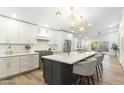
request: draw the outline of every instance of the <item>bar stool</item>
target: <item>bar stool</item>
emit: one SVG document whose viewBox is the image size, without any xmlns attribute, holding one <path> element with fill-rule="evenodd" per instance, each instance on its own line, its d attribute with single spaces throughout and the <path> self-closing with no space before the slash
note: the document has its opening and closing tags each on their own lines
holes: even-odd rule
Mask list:
<svg viewBox="0 0 124 93">
<path fill-rule="evenodd" d="M 90 84 L 89 77 L 91 77 L 93 85 L 94 84 L 95 84 L 93 77 L 94 73 L 95 73 L 95 69 L 97 64 L 97 60 L 93 58 L 93 59 L 88 60 L 84 61 L 74 64 L 73 69 L 73 73 L 80 76 L 80 82 L 82 77 L 82 76 L 86 76 L 87 78 L 88 84 Z"/>
<path fill-rule="evenodd" d="M 99 74 L 102 79 L 103 70 L 103 66 L 102 62 L 104 57 L 104 54 L 98 53 L 97 55 L 93 56 L 93 57 L 97 59 L 97 64 L 96 69 L 97 79 L 99 83 Z"/>
</svg>

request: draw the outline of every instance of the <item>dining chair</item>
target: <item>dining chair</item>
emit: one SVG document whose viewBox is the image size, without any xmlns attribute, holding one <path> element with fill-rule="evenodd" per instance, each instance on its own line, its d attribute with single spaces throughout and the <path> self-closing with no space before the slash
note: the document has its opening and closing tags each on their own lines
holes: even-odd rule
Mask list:
<svg viewBox="0 0 124 93">
<path fill-rule="evenodd" d="M 97 64 L 97 60 L 94 58 L 92 58 L 92 59 L 84 61 L 82 61 L 78 63 L 74 64 L 73 69 L 73 73 L 79 76 L 80 76 L 80 82 L 83 76 L 87 77 L 88 84 L 90 84 L 90 80 L 89 80 L 91 76 L 92 82 L 94 84 L 95 84 L 93 76 L 95 72 L 95 69 Z"/>
</svg>

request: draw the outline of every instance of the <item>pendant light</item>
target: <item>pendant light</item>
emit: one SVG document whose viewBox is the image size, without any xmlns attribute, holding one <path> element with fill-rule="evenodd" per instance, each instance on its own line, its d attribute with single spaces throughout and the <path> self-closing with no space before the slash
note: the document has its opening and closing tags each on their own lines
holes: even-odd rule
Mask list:
<svg viewBox="0 0 124 93">
<path fill-rule="evenodd" d="M 71 15 L 69 17 L 69 24 L 72 26 L 70 27 L 74 27 L 76 19 L 76 17 L 75 17 L 73 12 L 74 8 L 72 7 L 70 8 L 71 12 Z"/>
<path fill-rule="evenodd" d="M 80 16 L 81 21 L 80 24 L 80 31 L 83 31 L 84 29 L 83 18 L 84 17 Z"/>
</svg>

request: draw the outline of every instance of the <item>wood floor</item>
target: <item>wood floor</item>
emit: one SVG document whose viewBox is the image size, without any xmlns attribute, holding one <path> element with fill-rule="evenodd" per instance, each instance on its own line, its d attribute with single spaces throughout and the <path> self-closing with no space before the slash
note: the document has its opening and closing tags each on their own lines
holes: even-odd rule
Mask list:
<svg viewBox="0 0 124 93">
<path fill-rule="evenodd" d="M 97 81 L 95 76 L 95 84 L 104 85 L 117 85 L 124 84 L 124 73 L 121 66 L 118 61 L 116 57 L 114 57 L 106 55 L 104 59 L 103 64 L 104 68 L 103 77 L 101 78 L 99 84 Z M 33 71 L 32 71 L 28 73 L 21 75 L 17 75 L 19 76 L 13 77 L 8 79 L 0 80 L 0 84 L 3 85 L 46 85 L 42 76 L 43 76 L 42 70 L 35 70 Z M 81 83 L 83 84 L 87 84 L 86 81 L 85 83 Z M 84 80 L 85 82 L 85 79 Z"/>
</svg>

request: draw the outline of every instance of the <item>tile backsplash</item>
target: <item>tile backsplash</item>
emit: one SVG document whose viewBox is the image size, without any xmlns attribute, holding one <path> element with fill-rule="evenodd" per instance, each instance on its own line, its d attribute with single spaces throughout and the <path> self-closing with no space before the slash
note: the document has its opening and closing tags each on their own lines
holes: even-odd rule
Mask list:
<svg viewBox="0 0 124 93">
<path fill-rule="evenodd" d="M 26 53 L 28 51 L 25 49 L 25 45 L 4 45 L 0 45 L 0 54 L 5 54 L 5 52 L 9 46 L 11 46 L 11 48 L 14 52 L 15 53 Z"/>
<path fill-rule="evenodd" d="M 25 45 L 22 45 L 18 44 L 20 45 L 16 44 L 9 45 L 7 44 L 0 44 L 0 55 L 5 54 L 5 51 L 7 51 L 7 49 L 10 45 L 11 47 L 11 48 L 14 52 L 15 53 L 21 53 L 34 52 L 36 50 L 48 50 L 49 47 L 52 47 L 48 45 L 48 41 L 37 41 L 37 43 L 33 45 L 31 45 L 31 48 L 28 52 L 25 48 Z"/>
</svg>

